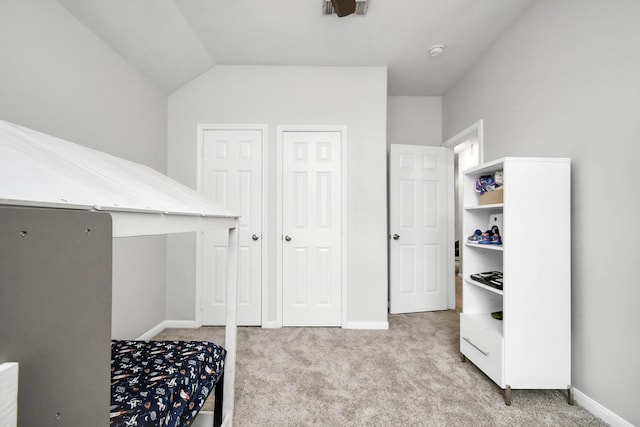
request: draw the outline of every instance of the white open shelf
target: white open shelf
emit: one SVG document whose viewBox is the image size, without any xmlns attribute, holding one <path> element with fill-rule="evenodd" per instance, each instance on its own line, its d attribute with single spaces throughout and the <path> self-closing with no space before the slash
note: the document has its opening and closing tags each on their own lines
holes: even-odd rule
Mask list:
<svg viewBox="0 0 640 427">
<path fill-rule="evenodd" d="M 460 322 L 460 347 L 462 354 L 505 390 L 505 401 L 510 405 L 512 389 L 566 389 L 571 383 L 571 262 L 570 221 L 571 215 L 570 158 L 518 158 L 508 157 L 466 170 L 463 179 L 463 236 L 473 235 L 475 230 L 488 230 L 492 215 L 501 214 L 500 232 L 504 245 L 496 245 L 465 242 L 462 246 L 463 304 Z M 481 176 L 493 174 L 503 170 L 503 203 L 480 205 L 475 181 Z M 471 279 L 470 275 L 490 271 L 503 272 L 504 288 L 500 290 Z M 554 228 L 554 240 L 552 244 L 532 237 L 531 233 L 539 224 L 542 218 Z M 503 311 L 503 320 L 493 319 L 491 312 Z M 540 277 L 540 270 L 545 270 L 544 281 Z"/>
<path fill-rule="evenodd" d="M 471 285 L 476 286 L 499 295 L 503 295 L 504 294 L 502 290 L 498 289 L 482 283 L 474 280 L 469 277 L 465 277 L 465 282 L 470 284 Z"/>
<path fill-rule="evenodd" d="M 476 248 L 483 250 L 503 251 L 503 245 L 491 244 L 484 244 L 465 242 L 465 246 Z"/>
<path fill-rule="evenodd" d="M 479 205 L 475 204 L 473 205 L 465 206 L 464 210 L 491 210 L 502 209 L 504 205 L 504 203 L 498 203 L 496 204 L 491 204 Z"/>
</svg>

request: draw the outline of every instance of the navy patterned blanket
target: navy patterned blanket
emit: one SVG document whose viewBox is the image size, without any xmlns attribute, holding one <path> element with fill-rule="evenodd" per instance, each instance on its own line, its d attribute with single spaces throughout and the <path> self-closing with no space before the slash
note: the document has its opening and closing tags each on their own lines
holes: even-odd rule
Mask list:
<svg viewBox="0 0 640 427">
<path fill-rule="evenodd" d="M 174 341 L 112 341 L 110 427 L 167 426 L 172 427 L 189 426 L 222 375 L 226 352 L 224 348 L 210 342 Z"/>
</svg>

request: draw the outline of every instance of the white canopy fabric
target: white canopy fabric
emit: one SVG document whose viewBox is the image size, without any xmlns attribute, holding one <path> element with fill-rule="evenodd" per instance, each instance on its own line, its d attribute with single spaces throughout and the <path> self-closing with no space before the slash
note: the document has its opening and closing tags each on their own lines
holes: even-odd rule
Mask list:
<svg viewBox="0 0 640 427">
<path fill-rule="evenodd" d="M 221 207 L 189 188 L 148 167 L 17 125 L 0 120 L 0 204 L 78 209 L 91 209 L 114 212 L 118 211 L 174 215 L 237 218 L 236 215 Z"/>
</svg>

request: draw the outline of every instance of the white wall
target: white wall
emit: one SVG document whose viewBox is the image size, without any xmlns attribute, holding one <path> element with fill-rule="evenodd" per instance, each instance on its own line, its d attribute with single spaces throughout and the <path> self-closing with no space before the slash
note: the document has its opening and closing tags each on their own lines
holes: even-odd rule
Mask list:
<svg viewBox="0 0 640 427">
<path fill-rule="evenodd" d="M 638 390 L 640 383 L 640 280 L 635 268 L 638 262 L 640 230 L 637 225 L 640 208 L 637 162 L 640 157 L 640 16 L 640 3 L 636 0 L 539 0 L 523 15 L 443 98 L 444 134 L 449 137 L 479 119 L 484 119 L 485 161 L 504 156 L 567 156 L 572 158 L 572 275 L 573 385 L 581 392 L 634 425 L 640 425 Z M 541 218 L 539 223 L 532 225 L 532 238 L 545 238 L 553 245 L 553 218 Z"/>
<path fill-rule="evenodd" d="M 276 157 L 277 141 L 276 126 L 281 125 L 347 125 L 348 141 L 348 305 L 348 322 L 387 322 L 386 135 L 386 67 L 290 67 L 268 66 L 216 66 L 169 97 L 168 141 L 169 149 L 168 173 L 172 178 L 196 188 L 196 127 L 198 123 L 222 123 L 268 124 L 268 199 L 266 203 L 268 249 L 267 254 L 269 304 L 267 314 L 269 321 L 275 321 L 276 200 Z M 194 240 L 192 236 L 171 236 L 169 243 L 169 277 L 176 282 L 169 284 L 170 305 L 168 309 L 170 318 L 180 320 L 194 318 L 193 296 L 189 290 L 193 281 Z"/>
<path fill-rule="evenodd" d="M 164 172 L 166 168 L 166 97 L 71 15 L 57 1 L 43 0 L 3 0 L 0 4 L 0 118 L 147 165 Z M 165 238 L 144 240 L 142 245 L 117 242 L 115 258 L 120 261 L 114 270 L 114 276 L 119 278 L 113 293 L 114 312 L 121 313 L 123 317 L 114 318 L 113 333 L 115 337 L 135 337 L 164 319 L 165 289 Z M 143 276 L 134 273 L 136 268 L 144 268 L 161 273 Z M 146 297 L 137 301 L 127 298 L 131 291 Z"/>
<path fill-rule="evenodd" d="M 417 145 L 438 146 L 442 144 L 442 98 L 438 96 L 389 96 L 387 107 L 387 144 L 404 144 Z"/>
<path fill-rule="evenodd" d="M 165 264 L 166 254 L 166 235 L 142 236 L 113 239 L 113 275 L 112 338 L 117 339 L 135 339 L 156 326 L 166 319 L 166 268 Z"/>
</svg>

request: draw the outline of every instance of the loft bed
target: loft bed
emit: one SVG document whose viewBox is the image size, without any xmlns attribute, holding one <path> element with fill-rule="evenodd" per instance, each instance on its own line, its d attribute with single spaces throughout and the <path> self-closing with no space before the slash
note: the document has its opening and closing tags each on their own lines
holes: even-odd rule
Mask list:
<svg viewBox="0 0 640 427">
<path fill-rule="evenodd" d="M 42 419 L 31 419 L 33 425 L 49 423 L 52 412 L 56 421 L 65 420 L 74 424 L 73 416 L 82 417 L 82 409 L 67 406 L 72 399 L 56 396 L 65 394 L 64 387 L 97 407 L 86 408 L 86 414 L 101 414 L 103 389 L 78 389 L 78 382 L 68 375 L 54 379 L 50 373 L 53 362 L 79 365 L 83 377 L 106 368 L 101 362 L 111 357 L 112 369 L 111 418 L 116 419 L 123 410 L 119 404 L 125 401 L 128 411 L 138 406 L 142 411 L 158 405 L 149 420 L 159 417 L 166 403 L 156 399 L 143 401 L 128 394 L 122 379 L 145 398 L 150 391 L 175 392 L 167 401 L 184 403 L 186 414 L 173 424 L 163 421 L 167 425 L 189 425 L 199 409 L 195 395 L 203 404 L 211 388 L 215 386 L 216 402 L 214 424 L 232 425 L 235 383 L 238 216 L 221 208 L 192 190 L 147 167 L 7 122 L 0 120 L 0 270 L 3 287 L 0 291 L 0 334 L 5 339 L 0 349 L 0 363 L 13 360 L 21 363 L 19 414 L 42 413 Z M 168 343 L 133 341 L 111 341 L 112 356 L 104 355 L 104 340 L 96 343 L 96 336 L 110 335 L 111 261 L 112 239 L 118 238 L 187 232 L 202 233 L 222 228 L 229 231 L 225 348 L 206 342 L 180 342 Z M 72 317 L 71 311 L 76 310 L 79 315 L 56 336 L 48 332 L 38 334 L 39 340 L 54 339 L 57 345 L 34 344 L 34 327 L 24 331 L 11 325 L 30 323 L 20 298 L 27 293 L 31 310 L 40 301 L 36 315 L 43 318 L 45 324 Z M 52 347 L 49 366 L 45 368 L 32 359 L 31 352 Z M 135 385 L 141 378 L 134 375 L 146 367 L 157 376 L 147 375 L 149 391 Z M 57 300 L 68 311 L 67 316 L 49 312 Z M 78 346 L 74 333 L 88 335 L 85 346 Z M 75 352 L 60 353 L 57 349 L 64 340 Z M 106 382 L 103 374 L 99 371 L 91 385 Z M 184 363 L 183 376 L 176 376 L 174 365 Z M 122 422 L 135 426 L 138 416 L 133 415 Z M 83 419 L 84 425 L 100 425 L 104 420 L 90 421 Z M 58 293 L 49 289 L 49 280 L 59 285 Z M 106 284 L 102 287 L 87 281 L 87 276 Z M 90 305 L 95 298 L 94 311 L 76 305 Z M 67 300 L 75 297 L 79 304 L 69 304 Z M 173 366 L 162 363 L 163 359 L 175 362 Z M 193 380 L 203 380 L 202 384 L 193 384 Z M 67 268 L 58 268 L 62 261 Z M 184 385 L 195 386 L 187 391 Z"/>
</svg>

